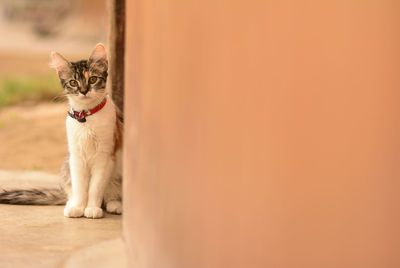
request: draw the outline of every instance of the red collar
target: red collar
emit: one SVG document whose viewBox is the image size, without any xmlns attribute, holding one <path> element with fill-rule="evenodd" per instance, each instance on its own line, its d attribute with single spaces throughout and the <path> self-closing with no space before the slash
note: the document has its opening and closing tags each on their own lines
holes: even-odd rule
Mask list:
<svg viewBox="0 0 400 268">
<path fill-rule="evenodd" d="M 85 110 L 80 111 L 82 112 L 78 112 L 72 109 L 68 112 L 68 115 L 75 119 L 79 122 L 82 123 L 86 122 L 86 117 L 91 115 L 99 111 L 105 106 L 107 99 L 108 98 L 104 98 L 102 102 L 100 104 L 93 108 L 87 111 Z"/>
</svg>

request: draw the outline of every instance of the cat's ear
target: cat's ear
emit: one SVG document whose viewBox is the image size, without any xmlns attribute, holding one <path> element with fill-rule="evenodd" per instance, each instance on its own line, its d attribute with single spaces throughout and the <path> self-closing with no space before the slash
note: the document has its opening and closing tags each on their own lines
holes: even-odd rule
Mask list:
<svg viewBox="0 0 400 268">
<path fill-rule="evenodd" d="M 99 43 L 100 44 L 97 44 L 92 53 L 89 59 L 89 65 L 101 71 L 107 71 L 108 69 L 108 65 L 107 54 L 105 48 L 103 44 Z"/>
<path fill-rule="evenodd" d="M 68 61 L 62 56 L 58 53 L 53 51 L 51 53 L 51 60 L 50 67 L 56 69 L 57 73 L 60 75 L 65 72 L 70 70 L 69 65 L 70 65 Z"/>
</svg>

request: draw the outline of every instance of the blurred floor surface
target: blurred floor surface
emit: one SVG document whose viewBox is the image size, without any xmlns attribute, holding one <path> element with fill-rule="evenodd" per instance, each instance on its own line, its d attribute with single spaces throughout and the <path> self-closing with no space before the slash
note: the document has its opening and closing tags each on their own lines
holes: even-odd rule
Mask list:
<svg viewBox="0 0 400 268">
<path fill-rule="evenodd" d="M 84 218 L 72 219 L 63 217 L 63 206 L 21 206 L 0 204 L 0 267 L 86 267 L 90 266 L 101 267 L 124 267 L 124 252 L 121 238 L 121 216 L 106 214 L 104 219 L 92 220 Z M 12 171 L 0 171 L 0 189 L 9 189 L 17 187 L 54 187 L 58 182 L 57 176 L 42 172 Z"/>
</svg>

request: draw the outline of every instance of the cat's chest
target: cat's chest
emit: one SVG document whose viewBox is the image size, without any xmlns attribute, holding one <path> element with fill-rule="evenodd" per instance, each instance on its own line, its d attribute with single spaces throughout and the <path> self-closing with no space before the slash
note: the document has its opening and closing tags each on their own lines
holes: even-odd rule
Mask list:
<svg viewBox="0 0 400 268">
<path fill-rule="evenodd" d="M 105 153 L 112 152 L 114 142 L 115 112 L 112 105 L 110 105 L 111 102 L 107 102 L 108 104 L 104 106 L 104 108 L 94 114 L 86 117 L 86 122 L 81 123 L 75 119 L 69 116 L 67 117 L 66 124 L 69 150 L 71 154 L 78 153 L 88 159 L 100 152 Z"/>
<path fill-rule="evenodd" d="M 89 154 L 94 154 L 99 146 L 99 142 L 101 142 L 103 134 L 101 130 L 101 127 L 89 121 L 84 123 L 75 122 L 67 119 L 67 130 L 68 142 L 71 152 L 75 152 Z"/>
<path fill-rule="evenodd" d="M 94 143 L 98 135 L 97 134 L 95 130 L 96 129 L 91 128 L 86 125 L 85 126 L 75 125 L 76 126 L 72 126 L 70 130 L 71 134 L 71 141 L 75 141 L 79 143 Z"/>
</svg>

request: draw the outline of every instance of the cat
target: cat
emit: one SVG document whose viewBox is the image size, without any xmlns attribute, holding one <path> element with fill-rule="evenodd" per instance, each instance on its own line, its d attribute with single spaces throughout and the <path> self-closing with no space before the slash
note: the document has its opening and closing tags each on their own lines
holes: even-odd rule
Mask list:
<svg viewBox="0 0 400 268">
<path fill-rule="evenodd" d="M 0 195 L 0 203 L 36 205 L 65 205 L 64 212 L 65 217 L 74 217 L 99 218 L 103 217 L 103 207 L 109 213 L 122 214 L 122 195 L 121 191 L 122 169 L 122 131 L 123 125 L 122 114 L 114 104 L 106 89 L 108 70 L 108 63 L 106 51 L 102 44 L 97 44 L 89 59 L 75 62 L 70 62 L 58 53 L 52 51 L 51 56 L 52 61 L 51 66 L 56 70 L 69 102 L 71 109 L 68 113 L 66 123 L 68 146 L 69 153 L 61 169 L 61 175 L 63 183 L 58 189 L 36 189 L 3 191 Z"/>
</svg>

